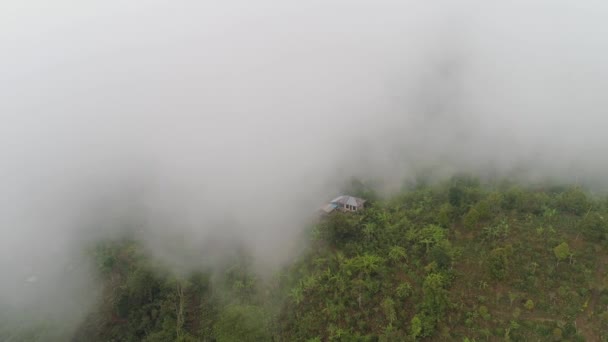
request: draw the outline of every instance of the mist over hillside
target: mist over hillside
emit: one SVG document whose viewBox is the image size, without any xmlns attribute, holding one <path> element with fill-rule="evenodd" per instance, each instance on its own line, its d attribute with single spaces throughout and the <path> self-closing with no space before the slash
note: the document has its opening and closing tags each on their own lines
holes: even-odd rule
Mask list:
<svg viewBox="0 0 608 342">
<path fill-rule="evenodd" d="M 586 184 L 596 191 L 605 189 L 608 169 L 607 99 L 608 71 L 603 64 L 608 54 L 608 6 L 601 2 L 531 1 L 494 2 L 340 1 L 290 1 L 164 2 L 127 3 L 115 1 L 79 2 L 64 0 L 50 3 L 41 1 L 7 2 L 0 5 L 0 95 L 0 185 L 3 194 L 0 204 L 0 306 L 16 309 L 33 308 L 40 312 L 61 312 L 77 320 L 87 308 L 86 294 L 97 285 L 80 253 L 92 241 L 119 236 L 126 231 L 136 232 L 153 254 L 168 264 L 190 269 L 213 264 L 214 256 L 223 252 L 223 241 L 239 241 L 252 249 L 258 263 L 272 269 L 280 266 L 298 251 L 298 237 L 319 205 L 336 194 L 351 177 L 375 180 L 387 194 L 425 169 L 438 179 L 456 172 L 515 178 L 525 182 L 547 180 Z M 182 256 L 166 243 L 174 239 L 187 241 L 202 260 Z"/>
</svg>

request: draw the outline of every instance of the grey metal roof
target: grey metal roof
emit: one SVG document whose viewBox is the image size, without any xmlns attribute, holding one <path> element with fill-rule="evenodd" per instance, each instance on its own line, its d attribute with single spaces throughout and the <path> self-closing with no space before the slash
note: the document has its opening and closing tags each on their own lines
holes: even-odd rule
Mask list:
<svg viewBox="0 0 608 342">
<path fill-rule="evenodd" d="M 362 205 L 366 202 L 363 199 L 351 196 L 346 195 L 342 195 L 337 197 L 330 201 L 330 203 L 340 204 L 341 205 L 349 205 L 359 207 L 364 206 Z"/>
</svg>

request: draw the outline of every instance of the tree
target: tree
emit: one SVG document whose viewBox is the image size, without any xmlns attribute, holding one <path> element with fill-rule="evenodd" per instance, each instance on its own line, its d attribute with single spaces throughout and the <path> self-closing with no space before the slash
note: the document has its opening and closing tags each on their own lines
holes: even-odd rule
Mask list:
<svg viewBox="0 0 608 342">
<path fill-rule="evenodd" d="M 562 242 L 562 243 L 555 247 L 554 247 L 553 251 L 559 265 L 559 261 L 562 261 L 569 257 L 571 254 L 569 247 L 569 246 L 566 242 Z"/>
</svg>

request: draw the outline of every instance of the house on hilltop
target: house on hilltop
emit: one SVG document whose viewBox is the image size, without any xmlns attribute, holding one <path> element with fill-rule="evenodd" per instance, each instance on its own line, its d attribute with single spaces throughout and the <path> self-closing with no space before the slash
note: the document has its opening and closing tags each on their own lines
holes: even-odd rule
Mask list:
<svg viewBox="0 0 608 342">
<path fill-rule="evenodd" d="M 327 215 L 335 210 L 339 210 L 345 212 L 355 212 L 364 208 L 366 200 L 359 198 L 351 196 L 346 195 L 342 195 L 335 198 L 321 208 L 321 211 Z"/>
</svg>

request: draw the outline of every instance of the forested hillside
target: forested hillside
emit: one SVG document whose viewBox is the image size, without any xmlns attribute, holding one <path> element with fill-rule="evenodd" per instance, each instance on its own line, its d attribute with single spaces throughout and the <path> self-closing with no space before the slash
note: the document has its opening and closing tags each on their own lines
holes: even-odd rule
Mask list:
<svg viewBox="0 0 608 342">
<path fill-rule="evenodd" d="M 456 177 L 442 184 L 413 186 L 388 199 L 381 200 L 368 190 L 359 188 L 353 195 L 366 196 L 369 206 L 360 213 L 333 213 L 307 230 L 302 242 L 308 246 L 305 252 L 286 267 L 271 276 L 256 274 L 247 250 L 238 250 L 223 266 L 186 275 L 175 273 L 152 260 L 136 241 L 109 241 L 101 244 L 92 252 L 104 285 L 103 298 L 74 336 L 77 341 L 402 341 L 429 340 L 464 341 L 608 341 L 608 243 L 608 201 L 578 187 L 520 186 L 507 182 L 483 184 L 471 177 Z"/>
</svg>

